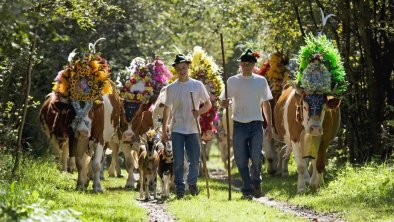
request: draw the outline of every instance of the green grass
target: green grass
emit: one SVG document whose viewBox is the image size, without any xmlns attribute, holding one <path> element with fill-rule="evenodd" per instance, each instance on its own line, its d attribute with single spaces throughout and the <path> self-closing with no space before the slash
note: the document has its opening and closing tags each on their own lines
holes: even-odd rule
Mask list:
<svg viewBox="0 0 394 222">
<path fill-rule="evenodd" d="M 75 191 L 77 174 L 60 173 L 51 158 L 34 159 L 27 157 L 23 157 L 15 183 L 10 183 L 9 174 L 12 164 L 11 156 L 1 154 L 0 159 L 0 221 L 14 221 L 25 218 L 29 218 L 38 221 L 148 221 L 147 212 L 137 204 L 138 192 L 123 189 L 127 178 L 107 178 L 101 183 L 105 193 L 100 194 L 92 193 L 91 183 L 87 191 Z M 290 176 L 286 178 L 268 176 L 264 171 L 262 187 L 268 197 L 313 209 L 319 212 L 336 212 L 348 221 L 394 221 L 394 168 L 393 163 L 381 165 L 371 164 L 359 167 L 346 166 L 336 167 L 330 162 L 325 175 L 325 185 L 316 191 L 308 190 L 303 194 L 296 194 L 296 177 L 294 160 L 291 159 L 289 168 Z M 210 199 L 206 198 L 205 178 L 199 178 L 198 183 L 200 190 L 200 195 L 196 197 L 188 195 L 182 200 L 175 199 L 173 193 L 170 199 L 166 201 L 167 209 L 178 221 L 301 221 L 305 219 L 292 216 L 253 201 L 241 200 L 241 193 L 236 191 L 232 191 L 232 200 L 228 201 L 228 187 L 227 183 L 210 180 Z M 213 146 L 207 168 L 225 170 L 224 166 L 220 159 L 218 150 Z M 236 168 L 231 170 L 233 179 L 240 179 Z"/>
<path fill-rule="evenodd" d="M 210 199 L 207 198 L 205 186 L 205 179 L 199 179 L 198 186 L 200 189 L 200 194 L 195 197 L 188 195 L 186 195 L 184 199 L 180 200 L 172 199 L 168 202 L 168 210 L 180 221 L 306 221 L 306 219 L 298 218 L 284 213 L 253 201 L 241 200 L 241 196 L 240 192 L 232 192 L 232 201 L 228 200 L 227 184 L 211 180 L 209 181 L 210 189 Z"/>
<path fill-rule="evenodd" d="M 263 189 L 267 191 L 267 195 L 276 199 L 288 202 L 295 205 L 303 205 L 313 209 L 319 212 L 336 212 L 348 221 L 394 221 L 394 172 L 393 165 L 367 165 L 357 168 L 348 165 L 340 168 L 329 167 L 325 175 L 325 185 L 316 191 L 309 189 L 303 194 L 296 194 L 296 188 L 297 176 L 295 170 L 290 170 L 290 176 L 286 178 L 264 176 Z"/>
<path fill-rule="evenodd" d="M 327 161 L 329 162 L 324 175 L 325 181 L 325 185 L 316 191 L 308 189 L 305 194 L 297 194 L 296 190 L 297 184 L 296 168 L 293 156 L 290 160 L 289 169 L 290 174 L 287 178 L 269 176 L 266 172 L 266 166 L 263 166 L 263 171 L 262 187 L 267 196 L 281 201 L 285 201 L 295 205 L 305 206 L 321 213 L 335 212 L 348 221 L 394 221 L 394 167 L 393 163 L 379 165 L 375 164 L 370 164 L 360 167 L 354 167 L 349 165 L 338 167 L 331 161 Z M 212 148 L 210 161 L 214 161 L 212 165 L 224 167 L 219 159 L 220 157 L 217 148 Z M 236 179 L 240 179 L 239 175 L 236 169 L 232 169 L 232 178 Z"/>
<path fill-rule="evenodd" d="M 36 218 L 36 221 L 72 221 L 73 218 L 85 221 L 147 221 L 147 216 L 146 211 L 137 205 L 137 192 L 126 190 L 122 187 L 126 184 L 125 178 L 107 178 L 101 183 L 104 190 L 104 194 L 97 194 L 92 192 L 91 183 L 87 191 L 75 191 L 77 174 L 62 173 L 58 171 L 56 165 L 50 159 L 36 160 L 25 158 L 20 168 L 18 181 L 11 184 L 10 185 L 4 177 L 6 170 L 2 169 L 1 173 L 2 179 L 0 185 L 0 191 L 5 195 L 0 195 L 0 220 L 11 221 L 23 218 Z M 1 156 L 0 162 L 10 162 L 9 158 L 5 159 L 6 156 Z"/>
</svg>

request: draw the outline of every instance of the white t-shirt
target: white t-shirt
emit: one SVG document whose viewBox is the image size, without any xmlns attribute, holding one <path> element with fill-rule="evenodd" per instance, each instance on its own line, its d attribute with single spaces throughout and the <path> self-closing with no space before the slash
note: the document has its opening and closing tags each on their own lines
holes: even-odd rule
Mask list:
<svg viewBox="0 0 394 222">
<path fill-rule="evenodd" d="M 190 92 L 193 91 L 193 98 L 195 107 L 198 111 L 200 103 L 205 103 L 209 98 L 208 92 L 202 82 L 191 78 L 186 82 L 181 82 L 177 80 L 166 87 L 165 105 L 171 108 L 172 116 L 171 128 L 170 131 L 185 134 L 199 133 L 196 124 L 195 119 L 192 113 L 193 108 L 192 103 Z"/>
<path fill-rule="evenodd" d="M 248 123 L 252 121 L 263 121 L 262 115 L 262 111 L 261 106 L 262 102 L 269 100 L 273 98 L 269 87 L 267 81 L 264 77 L 254 74 L 248 77 L 242 76 L 242 73 L 228 78 L 227 83 L 228 99 L 232 99 L 233 103 L 233 120 L 243 123 Z M 220 96 L 221 101 L 225 99 L 225 94 L 224 89 Z"/>
</svg>

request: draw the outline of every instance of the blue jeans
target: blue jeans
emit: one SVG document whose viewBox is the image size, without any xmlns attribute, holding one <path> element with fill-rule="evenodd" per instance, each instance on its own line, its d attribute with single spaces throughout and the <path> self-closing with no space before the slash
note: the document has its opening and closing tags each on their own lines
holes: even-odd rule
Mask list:
<svg viewBox="0 0 394 222">
<path fill-rule="evenodd" d="M 186 150 L 187 157 L 189 166 L 189 171 L 187 177 L 187 181 L 188 185 L 196 185 L 199 172 L 199 167 L 200 147 L 199 138 L 197 133 L 191 134 L 183 134 L 175 132 L 172 132 L 171 136 L 173 149 L 174 163 L 174 179 L 176 191 L 177 194 L 185 194 L 185 183 L 183 178 L 184 166 L 184 151 Z"/>
<path fill-rule="evenodd" d="M 237 166 L 243 182 L 243 186 L 241 190 L 244 195 L 252 194 L 254 186 L 255 187 L 261 184 L 261 171 L 263 156 L 262 152 L 263 132 L 263 128 L 262 121 L 254 121 L 247 123 L 241 123 L 234 120 L 233 142 L 234 154 L 235 161 Z M 248 163 L 250 158 L 252 163 L 249 170 Z"/>
</svg>

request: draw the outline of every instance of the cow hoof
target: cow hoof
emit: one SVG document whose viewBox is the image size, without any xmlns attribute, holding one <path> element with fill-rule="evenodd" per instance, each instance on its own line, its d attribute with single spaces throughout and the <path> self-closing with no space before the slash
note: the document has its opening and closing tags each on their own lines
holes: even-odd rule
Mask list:
<svg viewBox="0 0 394 222">
<path fill-rule="evenodd" d="M 297 191 L 298 195 L 299 194 L 305 193 L 305 188 L 298 188 Z"/>
<path fill-rule="evenodd" d="M 92 190 L 96 193 L 103 193 L 103 191 L 101 187 L 96 187 Z"/>
<path fill-rule="evenodd" d="M 275 176 L 276 174 L 276 170 L 272 169 L 270 169 L 268 170 L 267 171 L 270 176 Z"/>
<path fill-rule="evenodd" d="M 115 174 L 109 174 L 110 179 L 111 178 L 114 178 L 115 176 Z"/>
<path fill-rule="evenodd" d="M 117 175 L 117 178 L 123 178 L 125 177 L 121 174 Z"/>
<path fill-rule="evenodd" d="M 134 189 L 134 185 L 130 184 L 126 184 L 125 187 L 125 189 Z"/>
<path fill-rule="evenodd" d="M 289 175 L 289 173 L 287 172 L 282 172 L 281 175 L 283 177 L 288 177 Z"/>
</svg>

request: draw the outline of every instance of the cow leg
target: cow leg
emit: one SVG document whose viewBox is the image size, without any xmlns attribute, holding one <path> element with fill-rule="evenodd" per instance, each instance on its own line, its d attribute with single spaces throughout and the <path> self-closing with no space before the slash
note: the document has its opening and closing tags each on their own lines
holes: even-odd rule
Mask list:
<svg viewBox="0 0 394 222">
<path fill-rule="evenodd" d="M 275 175 L 276 169 L 276 158 L 275 151 L 274 142 L 271 138 L 271 140 L 264 139 L 263 144 L 264 157 L 267 161 L 268 165 L 267 166 L 267 173 L 272 176 L 273 175 Z"/>
<path fill-rule="evenodd" d="M 311 160 L 308 158 L 304 158 L 305 166 L 306 166 L 306 170 L 304 171 L 305 183 L 309 185 L 310 184 L 311 176 L 309 169 L 310 164 Z"/>
<path fill-rule="evenodd" d="M 302 150 L 301 146 L 299 142 L 297 143 L 292 142 L 292 144 L 291 146 L 293 149 L 294 154 L 297 167 L 298 176 L 297 183 L 297 191 L 298 193 L 302 193 L 305 192 L 306 187 L 305 176 L 305 172 L 307 172 L 307 167 L 305 162 L 302 156 Z"/>
<path fill-rule="evenodd" d="M 102 164 L 101 164 L 103 153 L 103 145 L 98 143 L 99 144 L 95 144 L 95 147 L 94 158 L 92 163 L 93 175 L 94 173 L 93 189 L 94 192 L 103 192 L 100 182 L 100 176 L 101 168 Z"/>
<path fill-rule="evenodd" d="M 312 165 L 313 169 L 312 173 L 312 177 L 310 181 L 310 186 L 314 188 L 318 188 L 322 185 L 324 184 L 324 180 L 323 173 L 325 169 L 325 159 L 327 151 L 328 144 L 326 141 L 322 141 L 320 145 L 317 157 L 317 159 L 312 160 Z"/>
<path fill-rule="evenodd" d="M 88 176 L 87 176 L 89 164 L 91 157 L 84 153 L 83 152 L 82 157 L 77 156 L 76 159 L 76 164 L 78 172 L 77 187 L 77 189 L 86 189 L 86 188 L 88 185 Z"/>
<path fill-rule="evenodd" d="M 317 171 L 316 163 L 316 159 L 313 159 L 312 162 L 312 175 L 310 179 L 310 187 L 314 189 L 317 189 L 319 187 L 320 183 L 320 176 L 322 176 L 322 174 L 319 174 Z"/>
<path fill-rule="evenodd" d="M 149 189 L 150 177 L 151 176 L 147 175 L 143 177 L 145 188 L 145 200 L 149 200 L 150 195 L 149 193 Z"/>
<path fill-rule="evenodd" d="M 288 164 L 290 157 L 291 152 L 291 148 L 289 149 L 287 145 L 283 146 L 283 147 L 278 144 L 277 143 L 276 149 L 275 147 L 277 158 L 277 167 L 276 174 L 274 175 L 278 176 L 287 177 L 289 173 L 288 172 Z"/>
<path fill-rule="evenodd" d="M 75 157 L 76 165 L 78 173 L 77 185 L 77 189 L 85 189 L 88 185 L 88 174 L 87 176 L 90 161 L 92 157 L 88 155 L 88 142 L 87 140 L 83 140 L 75 139 L 73 142 L 72 146 L 75 147 Z"/>
<path fill-rule="evenodd" d="M 76 171 L 76 166 L 75 157 L 69 157 L 68 162 L 68 172 L 70 173 L 74 173 L 72 172 Z"/>
<path fill-rule="evenodd" d="M 152 177 L 151 179 L 153 182 L 154 195 L 154 199 L 157 199 L 157 176 L 155 172 L 151 177 Z"/>
<path fill-rule="evenodd" d="M 165 179 L 166 181 L 166 176 L 164 173 L 161 178 L 160 176 L 161 186 L 162 191 L 161 194 L 162 198 L 166 198 L 167 197 Z"/>
<path fill-rule="evenodd" d="M 67 172 L 67 163 L 69 155 L 69 151 L 68 138 L 66 141 L 61 144 L 60 162 L 62 167 L 62 171 L 65 172 Z"/>
<path fill-rule="evenodd" d="M 137 164 L 134 156 L 136 152 L 132 150 L 131 149 L 130 147 L 126 146 L 124 146 L 123 149 L 122 149 L 125 156 L 126 169 L 128 173 L 128 177 L 126 183 L 125 188 L 129 189 L 129 188 L 133 189 L 136 180 L 134 176 L 134 169 L 138 167 L 134 167 L 139 164 Z"/>
<path fill-rule="evenodd" d="M 110 166 L 108 170 L 109 177 L 115 177 L 115 173 L 116 163 L 117 160 L 116 159 L 118 158 L 118 154 L 115 149 L 115 148 L 110 145 L 111 153 L 111 162 Z"/>
<path fill-rule="evenodd" d="M 144 196 L 143 189 L 144 191 L 144 175 L 142 169 L 139 170 L 140 180 L 139 178 L 140 184 L 140 199 L 142 200 Z"/>
</svg>

